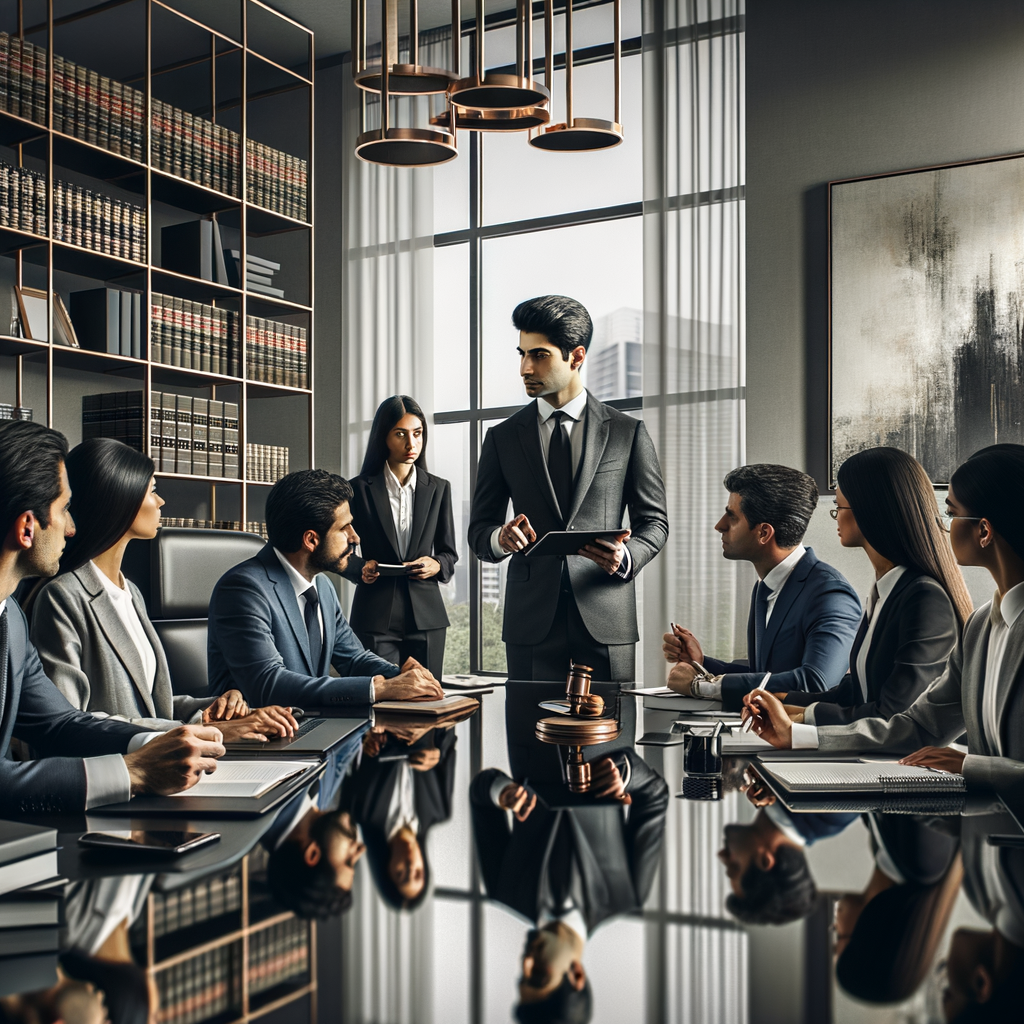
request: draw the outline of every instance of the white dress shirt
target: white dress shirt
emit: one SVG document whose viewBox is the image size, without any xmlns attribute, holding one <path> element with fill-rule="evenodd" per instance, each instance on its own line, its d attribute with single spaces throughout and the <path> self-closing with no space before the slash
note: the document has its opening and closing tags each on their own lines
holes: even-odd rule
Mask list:
<svg viewBox="0 0 1024 1024">
<path fill-rule="evenodd" d="M 570 440 L 573 476 L 577 474 L 582 457 L 585 430 L 582 425 L 588 398 L 588 393 L 585 388 L 582 392 L 559 409 L 543 398 L 537 400 L 538 420 L 538 428 L 542 454 L 546 462 L 555 423 L 552 418 L 555 412 L 562 412 L 566 418 L 561 421 L 561 426 L 568 432 Z M 501 547 L 499 540 L 502 527 L 498 527 L 491 534 L 491 551 L 495 558 L 502 559 L 510 554 Z M 628 580 L 631 572 L 631 556 L 627 547 L 625 548 L 621 565 L 614 575 Z"/>
<path fill-rule="evenodd" d="M 399 772 L 389 804 L 385 828 L 385 834 L 388 841 L 403 827 L 407 827 L 414 833 L 418 834 L 419 826 L 415 803 L 415 796 L 412 766 L 406 758 L 399 762 Z"/>
<path fill-rule="evenodd" d="M 412 467 L 404 485 L 399 480 L 386 462 L 383 471 L 399 548 L 398 553 L 401 559 L 406 560 L 410 557 L 408 550 L 412 535 L 414 498 L 417 482 L 416 466 Z"/>
<path fill-rule="evenodd" d="M 123 802 L 131 799 L 131 777 L 122 754 L 110 754 L 82 759 L 86 777 L 86 809 L 113 803 Z M 127 753 L 132 753 L 161 734 L 157 732 L 146 732 L 135 735 L 129 742 Z M 0 616 L 6 607 L 6 598 L 0 601 Z"/>
<path fill-rule="evenodd" d="M 764 578 L 762 582 L 771 590 L 767 598 L 766 626 L 770 619 L 779 594 L 799 562 L 806 553 L 806 547 L 802 544 L 798 544 L 789 555 L 773 568 Z"/>
<path fill-rule="evenodd" d="M 279 561 L 284 568 L 295 593 L 301 618 L 305 621 L 305 614 L 306 601 L 304 594 L 311 586 L 315 586 L 315 582 L 308 581 L 288 560 L 275 546 L 274 552 Z M 325 634 L 322 608 L 318 601 L 318 619 L 320 630 L 321 643 L 323 643 Z"/>
<path fill-rule="evenodd" d="M 149 693 L 152 694 L 157 666 L 157 658 L 151 643 L 144 629 L 137 611 L 134 605 L 131 592 L 125 584 L 123 574 L 120 575 L 120 585 L 113 583 L 95 563 L 91 561 L 91 565 L 113 604 L 115 610 L 141 658 L 143 670 L 143 680 Z"/>
<path fill-rule="evenodd" d="M 985 685 L 982 698 L 982 724 L 987 740 L 999 756 L 1003 755 L 997 711 L 998 682 L 1006 647 L 1009 632 L 1024 608 L 1024 582 L 1008 590 L 1001 598 L 997 592 L 993 598 L 990 611 L 990 629 L 986 664 Z"/>
</svg>

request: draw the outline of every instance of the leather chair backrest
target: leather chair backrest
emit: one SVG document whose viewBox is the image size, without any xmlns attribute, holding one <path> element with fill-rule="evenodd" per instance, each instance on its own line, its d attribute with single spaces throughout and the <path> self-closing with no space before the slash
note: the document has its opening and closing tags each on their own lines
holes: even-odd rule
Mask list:
<svg viewBox="0 0 1024 1024">
<path fill-rule="evenodd" d="M 124 572 L 143 592 L 149 613 L 166 653 L 173 693 L 202 697 L 208 693 L 207 651 L 207 618 L 213 589 L 226 571 L 260 551 L 265 542 L 255 534 L 229 531 L 163 527 L 152 542 L 137 541 L 127 547 L 132 554 L 131 565 L 125 559 Z"/>
</svg>

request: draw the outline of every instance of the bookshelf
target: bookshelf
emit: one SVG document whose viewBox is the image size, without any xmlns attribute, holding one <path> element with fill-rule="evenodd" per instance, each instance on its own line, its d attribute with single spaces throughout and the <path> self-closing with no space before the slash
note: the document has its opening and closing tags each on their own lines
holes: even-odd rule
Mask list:
<svg viewBox="0 0 1024 1024">
<path fill-rule="evenodd" d="M 314 34 L 256 0 L 123 0 L 0 0 L 0 416 L 9 407 L 30 408 L 34 418 L 62 430 L 73 446 L 83 438 L 83 397 L 124 391 L 141 395 L 135 426 L 93 432 L 134 442 L 155 458 L 168 516 L 185 521 L 261 523 L 272 474 L 313 464 L 313 62 Z M 214 452 L 171 465 L 153 395 L 195 400 L 196 426 L 214 407 L 237 407 L 237 436 L 215 463 Z M 214 430 L 200 437 L 184 402 L 175 407 L 177 446 L 209 443 Z M 68 346 L 68 321 L 83 347 Z M 232 443 L 236 475 L 225 475 Z"/>
<path fill-rule="evenodd" d="M 317 1020 L 316 924 L 279 909 L 270 899 L 265 885 L 266 852 L 258 847 L 232 869 L 177 888 L 149 893 L 145 911 L 131 928 L 130 938 L 136 963 L 144 964 L 160 995 L 159 1024 L 248 1024 L 289 1008 L 288 1019 Z"/>
</svg>

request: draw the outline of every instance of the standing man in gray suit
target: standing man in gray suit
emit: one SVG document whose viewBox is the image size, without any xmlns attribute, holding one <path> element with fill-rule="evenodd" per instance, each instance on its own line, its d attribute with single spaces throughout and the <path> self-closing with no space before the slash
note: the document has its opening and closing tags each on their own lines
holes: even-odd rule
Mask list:
<svg viewBox="0 0 1024 1024">
<path fill-rule="evenodd" d="M 494 563 L 512 556 L 507 576 L 503 633 L 510 679 L 560 680 L 566 676 L 571 660 L 592 666 L 596 680 L 629 681 L 635 679 L 635 645 L 638 640 L 634 582 L 641 569 L 663 548 L 668 535 L 666 500 L 657 453 L 643 423 L 600 402 L 586 391 L 579 376 L 593 332 L 591 317 L 578 301 L 554 294 L 525 301 L 515 308 L 511 319 L 519 334 L 520 374 L 532 403 L 489 431 L 483 444 L 468 534 L 469 543 L 480 559 Z M 549 531 L 618 530 L 617 540 L 586 545 L 571 556 L 525 558 L 524 549 Z M 515 515 L 505 521 L 510 498 Z M 627 511 L 631 529 L 623 528 Z"/>
</svg>

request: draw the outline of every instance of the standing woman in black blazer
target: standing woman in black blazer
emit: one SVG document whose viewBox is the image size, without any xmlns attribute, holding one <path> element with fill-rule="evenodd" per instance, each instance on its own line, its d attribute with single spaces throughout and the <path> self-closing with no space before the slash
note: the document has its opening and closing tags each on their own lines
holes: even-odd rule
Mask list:
<svg viewBox="0 0 1024 1024">
<path fill-rule="evenodd" d="M 357 584 L 350 617 L 352 628 L 367 649 L 400 666 L 410 655 L 427 667 L 438 681 L 442 677 L 446 631 L 449 621 L 438 584 L 451 580 L 457 560 L 450 482 L 428 473 L 425 458 L 429 424 L 420 406 L 409 396 L 392 396 L 381 403 L 375 414 L 361 473 L 350 481 L 355 492 L 351 505 L 354 527 L 360 538 L 360 554 L 351 558 L 344 576 Z M 406 576 L 383 575 L 378 569 L 379 564 L 410 566 Z"/>
<path fill-rule="evenodd" d="M 842 546 L 863 548 L 877 578 L 850 653 L 850 671 L 836 686 L 822 694 L 788 694 L 787 703 L 809 706 L 803 721 L 818 725 L 834 725 L 870 717 L 889 718 L 907 708 L 941 672 L 973 606 L 940 520 L 933 486 L 922 466 L 911 456 L 895 448 L 877 447 L 857 453 L 842 464 L 837 473 L 836 506 L 832 511 Z"/>
</svg>

